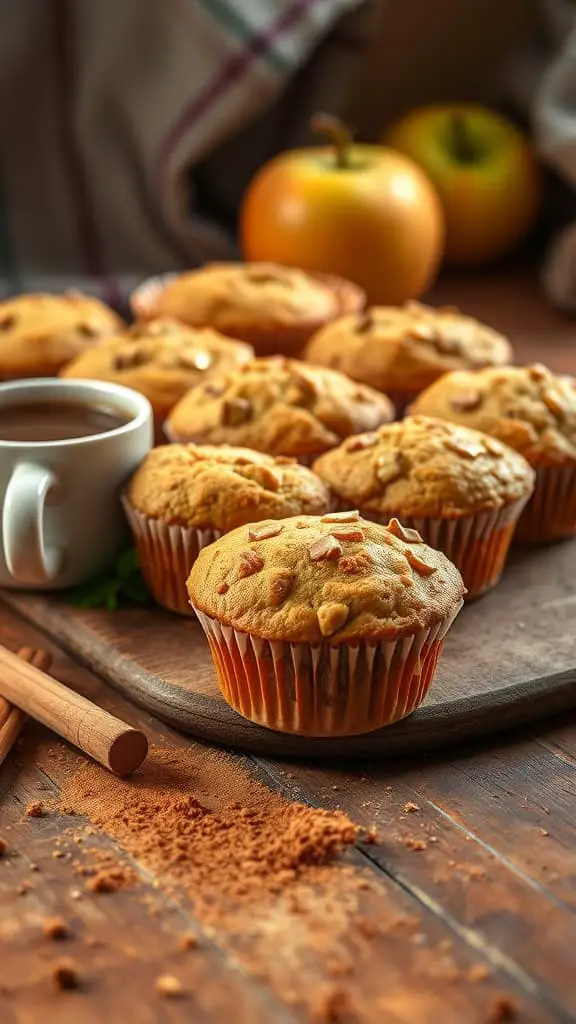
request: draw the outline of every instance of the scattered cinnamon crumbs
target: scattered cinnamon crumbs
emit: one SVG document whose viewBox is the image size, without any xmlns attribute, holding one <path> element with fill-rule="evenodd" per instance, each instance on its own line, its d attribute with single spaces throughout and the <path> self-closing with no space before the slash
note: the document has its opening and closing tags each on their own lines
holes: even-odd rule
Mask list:
<svg viewBox="0 0 576 1024">
<path fill-rule="evenodd" d="M 476 964 L 469 969 L 466 976 L 468 981 L 475 983 L 480 983 L 488 980 L 491 976 L 491 971 L 485 964 Z"/>
<path fill-rule="evenodd" d="M 66 991 L 74 990 L 78 988 L 80 984 L 80 978 L 76 966 L 72 960 L 61 960 L 54 965 L 52 969 L 52 976 L 55 983 L 59 989 Z"/>
<path fill-rule="evenodd" d="M 25 812 L 28 817 L 40 817 L 44 815 L 44 805 L 39 801 L 34 801 L 29 803 L 26 807 Z"/>
<path fill-rule="evenodd" d="M 412 813 L 420 811 L 420 806 L 415 803 L 410 801 L 403 805 L 405 813 Z"/>
<path fill-rule="evenodd" d="M 65 921 L 60 917 L 52 917 L 46 919 L 43 923 L 43 931 L 45 936 L 51 939 L 59 940 L 69 937 L 69 932 L 68 927 Z"/>
<path fill-rule="evenodd" d="M 89 878 L 86 884 L 87 890 L 96 893 L 108 893 L 117 892 L 129 887 L 136 881 L 136 873 L 129 866 L 122 864 L 116 864 L 114 865 L 100 868 L 93 876 Z"/>
<path fill-rule="evenodd" d="M 513 1002 L 506 996 L 498 996 L 492 1005 L 486 1024 L 506 1024 L 517 1019 L 518 1015 L 517 1008 Z"/>
<path fill-rule="evenodd" d="M 174 975 L 165 975 L 161 975 L 156 978 L 155 985 L 158 994 L 168 998 L 179 998 L 185 993 L 181 982 Z"/>
<path fill-rule="evenodd" d="M 423 851 L 427 849 L 427 843 L 423 840 L 412 837 L 408 837 L 403 844 L 407 847 L 405 848 L 415 851 Z"/>
<path fill-rule="evenodd" d="M 197 948 L 198 944 L 198 940 L 197 936 L 192 933 L 185 933 L 179 937 L 178 943 L 178 947 L 180 950 L 187 951 Z"/>
</svg>

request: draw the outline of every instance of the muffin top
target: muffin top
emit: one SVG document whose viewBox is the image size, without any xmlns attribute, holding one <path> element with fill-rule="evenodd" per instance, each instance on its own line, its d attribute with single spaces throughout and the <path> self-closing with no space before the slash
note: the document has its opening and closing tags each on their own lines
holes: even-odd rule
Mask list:
<svg viewBox="0 0 576 1024">
<path fill-rule="evenodd" d="M 226 337 L 209 328 L 192 329 L 169 318 L 160 318 L 149 322 L 134 325 L 123 333 L 107 340 L 81 354 L 64 369 L 62 376 L 78 378 L 89 378 L 110 381 L 130 387 L 147 395 L 155 406 L 167 413 L 178 400 L 192 387 L 215 373 L 229 371 L 252 359 L 253 351 L 249 345 Z"/>
<path fill-rule="evenodd" d="M 378 641 L 411 634 L 444 621 L 458 611 L 465 589 L 458 571 L 443 554 L 425 545 L 415 530 L 406 530 L 394 519 L 387 527 L 363 520 L 356 511 L 315 516 L 298 516 L 279 522 L 267 521 L 254 526 L 241 526 L 201 551 L 187 582 L 191 602 L 197 609 L 236 629 L 266 639 L 317 644 L 328 638 L 332 646 L 359 639 Z"/>
<path fill-rule="evenodd" d="M 361 289 L 349 282 L 327 276 L 309 274 L 302 270 L 269 263 L 214 263 L 178 276 L 157 292 L 152 301 L 154 315 L 169 315 L 191 325 L 210 325 L 227 333 L 254 326 L 259 329 L 278 326 L 289 327 L 323 323 L 342 313 L 360 308 L 365 304 Z"/>
<path fill-rule="evenodd" d="M 373 514 L 456 518 L 504 506 L 530 494 L 534 483 L 534 471 L 522 456 L 497 440 L 478 431 L 436 419 L 420 416 L 383 426 L 377 431 L 350 438 L 315 462 L 314 470 L 346 504 L 358 504 L 362 510 Z"/>
<path fill-rule="evenodd" d="M 501 334 L 453 308 L 434 309 L 417 302 L 410 302 L 402 307 L 372 307 L 365 312 L 339 318 L 318 331 L 308 344 L 303 356 L 310 362 L 332 367 L 382 390 L 423 389 L 441 375 L 451 370 L 503 365 L 512 359 L 512 351 L 509 341 Z"/>
<path fill-rule="evenodd" d="M 73 291 L 63 294 L 22 294 L 0 303 L 0 378 L 56 374 L 63 365 L 104 337 L 115 333 L 123 327 L 123 321 L 110 309 L 97 299 Z"/>
<path fill-rule="evenodd" d="M 271 453 L 298 456 L 326 451 L 350 434 L 374 428 L 394 417 L 393 407 L 385 396 L 364 385 L 353 382 L 338 372 L 279 357 L 255 359 L 240 369 L 192 390 L 175 406 L 167 421 L 168 434 L 175 440 L 193 440 L 197 443 L 229 443 Z"/>
<path fill-rule="evenodd" d="M 310 470 L 289 459 L 272 457 L 243 448 L 202 446 L 171 444 L 152 449 L 132 477 L 127 487 L 127 495 L 133 507 L 151 517 L 182 526 L 204 528 L 225 532 L 240 525 L 264 519 L 280 519 L 300 513 L 319 515 L 331 509 L 331 500 L 328 489 Z"/>
<path fill-rule="evenodd" d="M 499 439 L 523 454 L 535 466 L 555 465 L 576 459 L 576 379 L 565 375 L 556 375 L 540 364 L 522 367 L 510 367 L 472 372 L 456 372 L 443 377 L 416 399 L 411 408 L 411 412 L 439 417 L 481 430 Z"/>
</svg>

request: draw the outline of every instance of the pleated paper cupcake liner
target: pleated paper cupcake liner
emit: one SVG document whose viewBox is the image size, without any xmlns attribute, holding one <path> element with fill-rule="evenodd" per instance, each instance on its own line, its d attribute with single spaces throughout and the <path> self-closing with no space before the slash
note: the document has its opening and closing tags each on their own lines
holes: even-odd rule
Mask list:
<svg viewBox="0 0 576 1024">
<path fill-rule="evenodd" d="M 536 468 L 536 480 L 534 492 L 520 518 L 513 540 L 520 544 L 531 544 L 546 543 L 565 539 L 576 534 L 576 464 L 564 467 L 546 467 Z"/>
<path fill-rule="evenodd" d="M 146 515 L 135 509 L 124 495 L 122 502 L 136 545 L 143 577 L 155 600 L 167 610 L 189 617 L 194 617 L 194 612 L 190 605 L 186 584 L 192 566 L 201 550 L 221 536 L 220 531 L 170 525 Z"/>
<path fill-rule="evenodd" d="M 264 640 L 223 625 L 197 609 L 196 613 L 208 639 L 222 693 L 227 703 L 244 717 L 260 725 L 276 731 L 319 737 L 354 735 L 372 731 L 406 717 L 423 702 L 435 672 L 445 636 L 461 607 L 461 602 L 451 615 L 431 628 L 392 641 L 347 643 L 337 646 L 324 642 L 318 645 Z"/>
<path fill-rule="evenodd" d="M 528 499 L 523 498 L 500 509 L 486 511 L 456 519 L 408 516 L 392 511 L 376 518 L 385 526 L 393 516 L 406 526 L 417 530 L 426 544 L 444 553 L 459 570 L 468 592 L 466 596 L 467 601 L 480 596 L 496 585 L 500 579 L 518 520 Z M 363 517 L 374 520 L 374 513 L 360 510 Z"/>
</svg>

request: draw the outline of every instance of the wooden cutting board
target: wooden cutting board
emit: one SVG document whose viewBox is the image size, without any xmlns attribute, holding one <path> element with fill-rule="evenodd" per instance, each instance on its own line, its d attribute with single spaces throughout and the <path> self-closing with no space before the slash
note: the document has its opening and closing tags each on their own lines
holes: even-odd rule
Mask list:
<svg viewBox="0 0 576 1024">
<path fill-rule="evenodd" d="M 390 756 L 440 747 L 477 734 L 486 734 L 576 707 L 576 540 L 551 547 L 515 553 L 500 585 L 491 594 L 464 608 L 448 636 L 437 675 L 424 706 L 407 719 L 383 730 L 359 737 L 319 739 L 285 735 L 266 730 L 241 718 L 221 698 L 205 639 L 196 621 L 183 619 L 158 610 L 135 608 L 114 612 L 77 610 L 58 597 L 2 591 L 3 599 L 129 697 L 171 725 L 204 739 L 257 753 L 290 757 L 334 758 Z"/>
</svg>

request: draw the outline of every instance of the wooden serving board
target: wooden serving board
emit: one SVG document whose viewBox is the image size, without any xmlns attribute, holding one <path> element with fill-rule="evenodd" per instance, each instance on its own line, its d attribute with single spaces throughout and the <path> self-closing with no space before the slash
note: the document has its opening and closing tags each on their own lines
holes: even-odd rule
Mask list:
<svg viewBox="0 0 576 1024">
<path fill-rule="evenodd" d="M 464 608 L 448 636 L 437 675 L 424 706 L 407 719 L 383 730 L 358 737 L 319 739 L 275 733 L 248 722 L 231 709 L 221 697 L 204 635 L 197 623 L 157 610 L 135 608 L 114 612 L 77 610 L 58 597 L 2 591 L 4 600 L 130 698 L 176 728 L 214 742 L 262 754 L 312 758 L 375 757 L 427 750 L 576 708 L 576 541 L 545 548 L 514 553 L 501 584 L 489 595 Z"/>
</svg>

